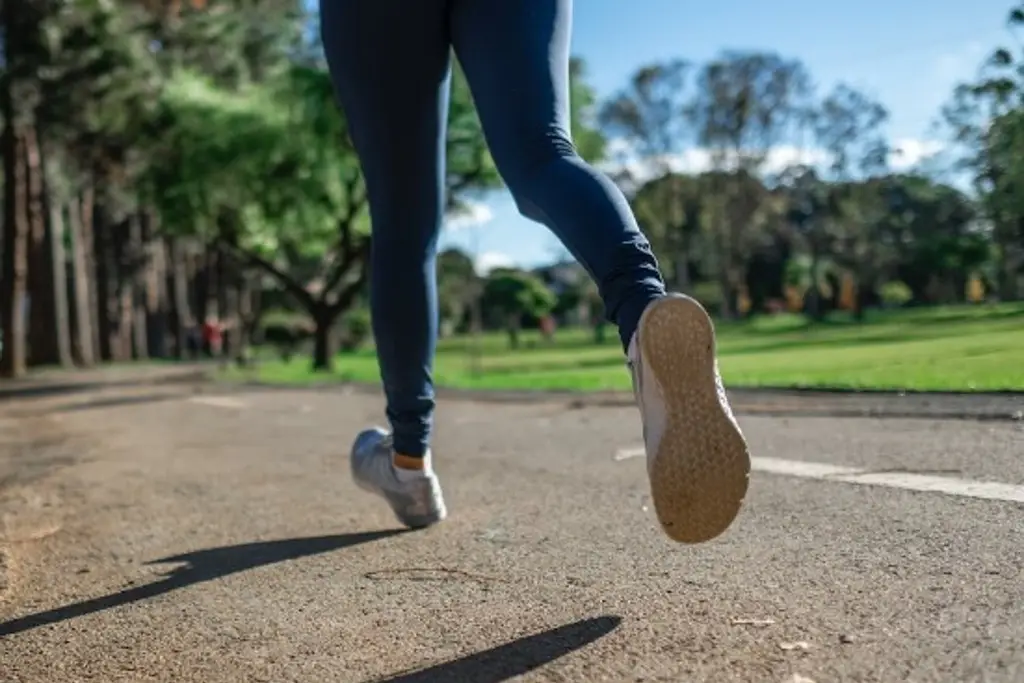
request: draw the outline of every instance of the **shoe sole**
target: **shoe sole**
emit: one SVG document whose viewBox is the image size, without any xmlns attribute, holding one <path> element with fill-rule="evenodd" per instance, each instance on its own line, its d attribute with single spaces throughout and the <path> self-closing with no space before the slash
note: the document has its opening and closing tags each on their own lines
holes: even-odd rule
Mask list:
<svg viewBox="0 0 1024 683">
<path fill-rule="evenodd" d="M 387 493 L 375 487 L 363 483 L 358 479 L 352 478 L 358 489 L 374 495 L 388 503 L 396 520 L 408 528 L 413 530 L 422 529 L 438 524 L 447 518 L 447 509 L 443 502 L 435 513 L 422 516 L 404 516 L 400 514 L 395 503 Z"/>
<path fill-rule="evenodd" d="M 675 541 L 692 544 L 708 541 L 724 533 L 737 517 L 748 489 L 750 462 L 748 447 L 742 433 L 719 401 L 715 379 L 715 335 L 711 318 L 697 301 L 681 295 L 672 295 L 650 305 L 639 322 L 642 362 L 651 370 L 663 395 L 667 412 L 665 430 L 649 468 L 652 494 L 656 514 L 665 533 Z"/>
</svg>

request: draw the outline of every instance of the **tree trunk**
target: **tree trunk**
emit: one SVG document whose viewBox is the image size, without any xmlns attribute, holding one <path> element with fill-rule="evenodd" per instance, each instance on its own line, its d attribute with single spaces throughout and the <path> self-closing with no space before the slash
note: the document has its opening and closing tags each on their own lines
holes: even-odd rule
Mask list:
<svg viewBox="0 0 1024 683">
<path fill-rule="evenodd" d="M 735 292 L 727 272 L 719 275 L 720 302 L 719 307 L 719 314 L 722 319 L 727 320 L 731 320 L 735 318 L 737 314 L 735 303 Z"/>
<path fill-rule="evenodd" d="M 97 258 L 97 291 L 99 302 L 100 352 L 104 361 L 126 361 L 131 359 L 131 328 L 132 306 L 130 282 L 123 276 L 121 262 L 127 255 L 125 250 L 128 235 L 124 225 L 114 224 L 104 204 L 98 201 L 94 205 L 94 226 L 95 250 Z"/>
<path fill-rule="evenodd" d="M 181 240 L 177 238 L 167 238 L 165 248 L 170 257 L 169 272 L 168 276 L 170 293 L 171 322 L 175 344 L 175 353 L 178 358 L 185 358 L 188 354 L 190 332 L 194 324 L 190 311 L 189 298 L 188 256 Z"/>
<path fill-rule="evenodd" d="M 60 366 L 70 367 L 74 365 L 71 340 L 71 314 L 68 277 L 68 267 L 65 240 L 66 235 L 63 208 L 60 204 L 50 207 L 49 214 L 51 233 L 50 241 L 52 260 L 54 267 L 54 286 L 55 290 L 54 305 L 56 312 L 56 330 L 54 335 L 57 343 Z"/>
<path fill-rule="evenodd" d="M 0 145 L 2 149 L 5 182 L 4 187 L 3 229 L 4 233 L 3 268 L 0 274 L 0 308 L 2 312 L 2 348 L 0 352 L 0 375 L 10 378 L 22 377 L 26 372 L 27 344 L 25 306 L 28 281 L 28 257 L 29 227 L 25 207 L 27 193 L 21 158 L 21 145 L 12 120 L 14 111 L 10 81 L 2 88 L 4 121 Z"/>
<path fill-rule="evenodd" d="M 122 284 L 122 312 L 126 305 L 129 310 L 130 324 L 126 325 L 125 336 L 131 339 L 126 339 L 134 359 L 145 360 L 149 358 L 149 352 L 146 299 L 147 295 L 147 279 L 152 260 L 143 237 L 142 212 L 134 212 L 127 218 L 129 271 Z"/>
<path fill-rule="evenodd" d="M 167 279 L 167 254 L 163 241 L 156 236 L 157 229 L 155 216 L 151 210 L 147 209 L 141 214 L 142 228 L 142 237 L 146 252 L 146 267 L 143 279 L 142 304 L 142 315 L 145 321 L 147 355 L 152 358 L 166 358 L 169 314 Z"/>
<path fill-rule="evenodd" d="M 315 326 L 314 333 L 314 350 L 312 364 L 313 370 L 319 372 L 330 372 L 332 369 L 334 352 L 333 347 L 333 326 L 338 314 L 331 310 L 329 306 L 321 305 L 311 312 Z"/>
<path fill-rule="evenodd" d="M 92 366 L 96 361 L 96 348 L 94 344 L 94 315 L 91 305 L 90 289 L 93 282 L 93 271 L 89 268 L 92 261 L 92 246 L 91 239 L 86 239 L 82 214 L 82 204 L 77 196 L 68 205 L 68 226 L 71 239 L 72 285 L 73 313 L 72 318 L 74 337 L 73 349 L 78 365 L 85 367 Z"/>
<path fill-rule="evenodd" d="M 509 338 L 510 349 L 519 349 L 519 333 L 521 325 L 521 315 L 517 313 L 514 314 L 509 314 L 507 318 L 507 330 Z"/>
<path fill-rule="evenodd" d="M 210 294 L 215 288 L 214 266 L 212 258 L 212 250 L 206 246 L 197 260 L 194 281 L 194 309 L 196 313 L 196 323 L 201 326 L 211 314 L 210 310 Z"/>
<path fill-rule="evenodd" d="M 256 322 L 259 316 L 259 306 L 256 289 L 253 285 L 253 278 L 243 271 L 240 276 L 236 293 L 237 309 L 236 351 L 235 355 L 239 362 L 246 362 L 249 356 L 249 350 L 255 343 Z"/>
<path fill-rule="evenodd" d="M 852 315 L 854 320 L 859 323 L 864 322 L 866 313 L 865 302 L 867 293 L 862 287 L 858 285 L 854 294 Z"/>
<path fill-rule="evenodd" d="M 94 361 L 98 361 L 103 358 L 101 350 L 100 309 L 100 298 L 98 289 L 99 277 L 99 262 L 96 249 L 95 222 L 95 191 L 91 185 L 87 185 L 82 192 L 80 208 L 82 239 L 85 256 L 85 274 L 88 304 L 89 325 L 92 338 L 92 346 Z"/>
<path fill-rule="evenodd" d="M 116 340 L 113 334 L 113 327 L 116 316 L 116 278 L 112 239 L 109 234 L 109 227 L 101 207 L 97 203 L 93 208 L 93 232 L 95 261 L 95 273 L 97 304 L 97 326 L 99 338 L 98 348 L 101 361 L 109 361 L 113 359 Z"/>
<path fill-rule="evenodd" d="M 816 250 L 812 250 L 810 255 L 809 274 L 809 280 L 810 284 L 806 295 L 808 299 L 805 303 L 805 307 L 810 317 L 817 322 L 824 318 L 821 291 L 819 280 L 820 266 L 821 257 Z"/>
<path fill-rule="evenodd" d="M 230 358 L 236 351 L 238 331 L 238 305 L 236 283 L 232 265 L 224 249 L 218 247 L 214 252 L 216 267 L 216 296 L 218 315 L 218 319 L 223 326 L 222 357 L 226 359 Z"/>
<path fill-rule="evenodd" d="M 23 147 L 28 197 L 27 206 L 31 238 L 29 279 L 30 289 L 30 359 L 33 365 L 58 365 L 67 367 L 71 365 L 70 343 L 63 241 L 63 225 L 58 212 L 51 212 L 45 177 L 45 166 L 37 130 L 32 126 L 26 126 Z"/>
<path fill-rule="evenodd" d="M 690 291 L 692 282 L 690 272 L 688 256 L 688 250 L 682 249 L 676 256 L 674 263 L 675 284 L 678 292 L 685 293 Z"/>
</svg>

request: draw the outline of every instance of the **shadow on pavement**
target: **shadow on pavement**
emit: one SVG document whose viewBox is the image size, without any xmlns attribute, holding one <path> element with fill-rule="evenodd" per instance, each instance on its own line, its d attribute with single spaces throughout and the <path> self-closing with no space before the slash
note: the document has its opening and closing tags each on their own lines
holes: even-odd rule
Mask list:
<svg viewBox="0 0 1024 683">
<path fill-rule="evenodd" d="M 119 592 L 15 619 L 0 624 L 0 637 L 7 636 L 148 599 L 182 588 L 240 572 L 285 561 L 329 552 L 405 533 L 405 528 L 380 531 L 298 538 L 252 543 L 202 550 L 153 561 L 146 564 L 185 563 L 166 574 L 163 580 L 130 588 Z"/>
<path fill-rule="evenodd" d="M 54 409 L 53 412 L 80 412 L 97 409 L 112 408 L 184 399 L 188 397 L 178 393 L 155 393 L 135 396 L 121 396 L 106 398 L 101 398 L 84 402 L 66 404 Z"/>
<path fill-rule="evenodd" d="M 82 393 L 102 387 L 103 385 L 97 382 L 59 383 L 40 382 L 35 384 L 25 383 L 15 383 L 0 385 L 0 401 L 22 398 L 34 398 L 76 393 Z"/>
<path fill-rule="evenodd" d="M 120 387 L 127 387 L 184 384 L 206 380 L 210 370 L 199 367 L 179 367 L 167 366 L 164 371 L 132 372 L 127 368 L 121 377 L 86 371 L 84 374 L 61 377 L 29 377 L 25 379 L 0 381 L 0 402 L 16 400 L 20 398 L 45 398 Z"/>
<path fill-rule="evenodd" d="M 518 639 L 490 649 L 423 669 L 399 674 L 383 679 L 376 679 L 375 683 L 500 683 L 525 674 L 596 641 L 616 629 L 623 619 L 617 616 L 603 616 L 575 622 Z"/>
</svg>

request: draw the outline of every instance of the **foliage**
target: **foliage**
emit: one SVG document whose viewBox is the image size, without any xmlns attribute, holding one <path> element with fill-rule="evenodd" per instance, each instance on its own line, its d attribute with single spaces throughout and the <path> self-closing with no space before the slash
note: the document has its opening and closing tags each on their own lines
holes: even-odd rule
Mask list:
<svg viewBox="0 0 1024 683">
<path fill-rule="evenodd" d="M 5 0 L 0 110 L 4 172 L 4 239 L 0 307 L 5 349 L 0 371 L 17 376 L 28 362 L 68 364 L 68 337 L 77 363 L 186 352 L 197 321 L 223 319 L 244 348 L 260 329 L 293 349 L 312 339 L 314 368 L 329 371 L 336 346 L 356 350 L 371 337 L 365 306 L 372 224 L 362 172 L 320 53 L 308 4 L 297 0 L 197 0 L 168 3 L 103 0 Z M 954 170 L 970 173 L 969 190 L 923 169 L 894 173 L 885 129 L 890 113 L 869 94 L 840 83 L 819 93 L 805 64 L 766 50 L 727 50 L 700 64 L 679 58 L 644 65 L 606 102 L 598 101 L 579 57 L 570 62 L 571 133 L 581 157 L 595 162 L 616 151 L 609 173 L 622 185 L 673 289 L 699 293 L 724 319 L 800 305 L 814 320 L 826 320 L 834 307 L 851 308 L 855 319 L 868 320 L 872 305 L 959 303 L 970 290 L 1010 301 L 1024 289 L 1024 55 L 1016 44 L 995 47 L 974 81 L 960 84 L 942 113 L 958 155 Z M 438 257 L 437 279 L 443 329 L 464 330 L 470 322 L 505 328 L 515 345 L 519 329 L 550 313 L 568 320 L 589 307 L 591 321 L 600 320 L 601 299 L 590 279 L 572 283 L 509 268 L 480 278 L 469 255 L 450 248 Z M 447 133 L 447 211 L 454 216 L 501 186 L 464 73 L 455 65 Z M 260 323 L 261 302 L 299 314 L 303 324 Z M 1007 16 L 1011 30 L 1024 26 L 1024 5 L 1018 1 Z M 26 296 L 34 301 L 28 321 L 22 313 Z"/>
<path fill-rule="evenodd" d="M 880 297 L 885 305 L 893 307 L 897 307 L 905 305 L 911 301 L 913 297 L 913 293 L 907 285 L 899 281 L 892 281 L 884 284 L 880 289 Z"/>
<path fill-rule="evenodd" d="M 437 265 L 437 278 L 439 309 L 443 329 L 457 329 L 464 323 L 470 309 L 480 296 L 482 289 L 481 281 L 477 274 L 471 256 L 456 248 L 443 250 L 438 256 Z"/>
<path fill-rule="evenodd" d="M 557 303 L 557 297 L 536 275 L 513 269 L 495 269 L 488 277 L 484 285 L 482 297 L 486 309 L 494 311 L 505 319 L 510 337 L 510 343 L 514 348 L 518 343 L 517 333 L 524 317 L 528 316 L 539 318 L 551 312 Z"/>
<path fill-rule="evenodd" d="M 339 322 L 342 336 L 340 346 L 342 351 L 350 352 L 359 349 L 371 339 L 372 335 L 371 322 L 369 310 L 363 306 L 351 310 L 344 314 Z"/>
</svg>

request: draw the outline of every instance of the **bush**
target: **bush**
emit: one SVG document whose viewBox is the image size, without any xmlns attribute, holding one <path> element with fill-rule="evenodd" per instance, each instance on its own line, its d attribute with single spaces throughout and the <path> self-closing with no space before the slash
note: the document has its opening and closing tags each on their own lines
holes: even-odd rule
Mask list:
<svg viewBox="0 0 1024 683">
<path fill-rule="evenodd" d="M 283 361 L 290 361 L 300 350 L 301 346 L 305 344 L 311 339 L 314 327 L 311 322 L 303 315 L 281 310 L 266 312 L 262 318 L 260 323 L 262 330 L 261 338 L 264 343 L 275 347 Z"/>
<path fill-rule="evenodd" d="M 339 323 L 340 331 L 340 350 L 348 352 L 357 350 L 365 344 L 372 334 L 371 320 L 369 310 L 361 307 L 350 311 L 343 315 Z"/>
<path fill-rule="evenodd" d="M 909 287 L 904 283 L 900 281 L 893 281 L 885 284 L 880 288 L 879 293 L 882 302 L 885 307 L 901 307 L 907 304 L 913 297 L 913 293 Z"/>
</svg>

